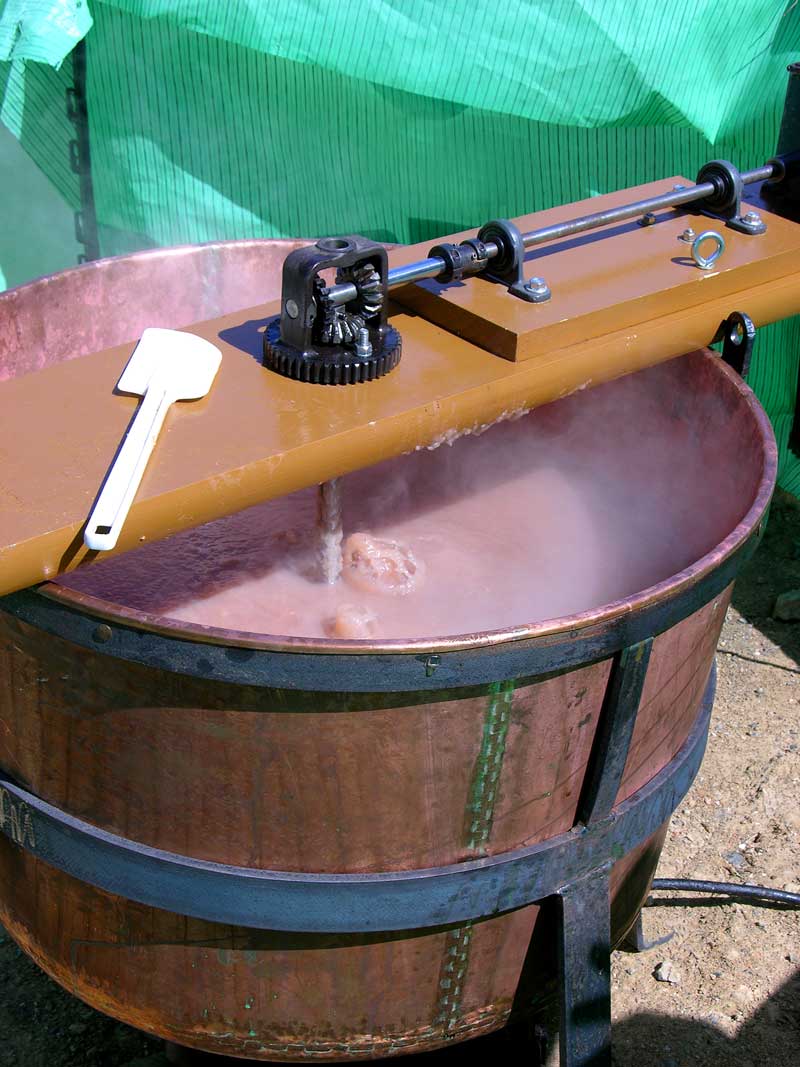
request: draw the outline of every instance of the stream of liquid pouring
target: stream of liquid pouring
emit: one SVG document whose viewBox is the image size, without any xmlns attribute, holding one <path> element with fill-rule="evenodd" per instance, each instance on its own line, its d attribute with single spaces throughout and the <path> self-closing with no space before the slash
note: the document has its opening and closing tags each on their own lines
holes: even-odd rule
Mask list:
<svg viewBox="0 0 800 1067">
<path fill-rule="evenodd" d="M 333 479 L 319 485 L 317 503 L 317 527 L 319 572 L 322 581 L 329 585 L 336 583 L 342 574 L 342 545 L 343 537 L 342 514 L 342 487 L 340 479 Z"/>
</svg>

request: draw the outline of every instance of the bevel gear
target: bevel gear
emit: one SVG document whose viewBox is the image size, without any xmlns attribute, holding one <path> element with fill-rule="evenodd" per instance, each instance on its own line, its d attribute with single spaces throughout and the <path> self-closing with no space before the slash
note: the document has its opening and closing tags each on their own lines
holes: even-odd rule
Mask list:
<svg viewBox="0 0 800 1067">
<path fill-rule="evenodd" d="M 333 307 L 326 301 L 324 291 L 320 299 L 323 310 L 323 324 L 320 336 L 322 342 L 328 344 L 354 344 L 359 336 L 359 331 L 365 327 L 369 319 L 380 313 L 384 302 L 384 293 L 380 274 L 371 262 L 365 261 L 350 267 L 338 269 L 336 277 L 337 284 L 353 284 L 357 292 L 357 296 L 344 307 Z"/>
</svg>

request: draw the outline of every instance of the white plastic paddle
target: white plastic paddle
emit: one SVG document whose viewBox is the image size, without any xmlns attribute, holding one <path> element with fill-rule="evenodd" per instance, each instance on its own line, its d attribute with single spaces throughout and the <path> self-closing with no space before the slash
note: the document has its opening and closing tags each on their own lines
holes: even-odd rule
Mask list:
<svg viewBox="0 0 800 1067">
<path fill-rule="evenodd" d="M 193 334 L 161 328 L 146 328 L 118 383 L 118 390 L 144 397 L 122 446 L 110 470 L 85 528 L 84 542 L 91 550 L 110 550 L 116 545 L 120 531 L 140 484 L 145 469 L 169 408 L 175 401 L 200 399 L 210 391 L 222 358 L 220 350 L 213 344 Z"/>
</svg>

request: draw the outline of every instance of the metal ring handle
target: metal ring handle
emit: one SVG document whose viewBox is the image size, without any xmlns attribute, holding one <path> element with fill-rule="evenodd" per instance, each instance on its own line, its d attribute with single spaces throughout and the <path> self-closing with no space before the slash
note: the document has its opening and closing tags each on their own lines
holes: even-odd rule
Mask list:
<svg viewBox="0 0 800 1067">
<path fill-rule="evenodd" d="M 725 242 L 723 236 L 712 230 L 708 230 L 699 234 L 692 243 L 691 248 L 691 253 L 695 262 L 701 269 L 706 270 L 710 269 L 723 253 L 725 249 Z M 712 239 L 716 245 L 716 249 L 707 256 L 702 255 L 699 250 L 701 244 Z"/>
</svg>

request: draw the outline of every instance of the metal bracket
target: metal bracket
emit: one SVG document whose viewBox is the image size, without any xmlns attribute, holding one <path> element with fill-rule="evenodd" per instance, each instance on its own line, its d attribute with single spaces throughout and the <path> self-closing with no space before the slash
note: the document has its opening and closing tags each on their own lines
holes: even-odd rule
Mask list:
<svg viewBox="0 0 800 1067">
<path fill-rule="evenodd" d="M 744 186 L 741 174 L 737 168 L 727 160 L 714 160 L 703 166 L 697 176 L 696 184 L 712 183 L 715 187 L 715 193 L 698 202 L 697 209 L 706 216 L 724 221 L 727 227 L 749 235 L 758 235 L 766 232 L 767 227 L 760 215 L 751 209 L 742 214 L 742 198 Z"/>
<path fill-rule="evenodd" d="M 732 312 L 721 325 L 716 338 L 722 340 L 722 348 L 721 357 L 724 362 L 738 373 L 742 378 L 746 380 L 750 368 L 753 346 L 756 334 L 756 328 L 751 318 L 745 312 Z"/>
<path fill-rule="evenodd" d="M 491 260 L 487 268 L 481 273 L 486 277 L 506 285 L 511 294 L 528 302 L 539 302 L 550 297 L 549 288 L 546 297 L 542 296 L 542 287 L 527 285 L 524 275 L 525 246 L 522 233 L 512 222 L 504 219 L 490 221 L 484 225 L 478 233 L 478 240 L 484 244 L 493 243 L 499 248 L 498 255 Z"/>
<path fill-rule="evenodd" d="M 767 227 L 760 215 L 756 212 L 751 210 L 727 220 L 726 225 L 730 228 L 751 235 L 758 235 L 766 232 Z"/>
</svg>

